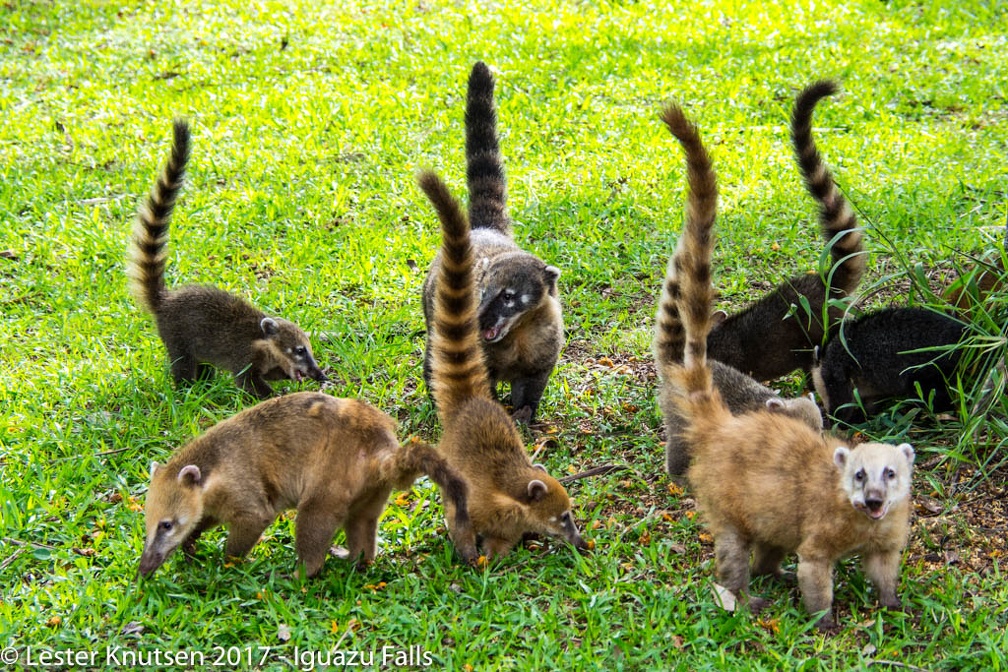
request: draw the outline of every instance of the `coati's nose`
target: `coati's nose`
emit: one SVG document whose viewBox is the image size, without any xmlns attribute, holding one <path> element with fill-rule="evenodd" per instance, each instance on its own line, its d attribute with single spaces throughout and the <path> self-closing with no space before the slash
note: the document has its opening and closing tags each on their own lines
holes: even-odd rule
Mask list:
<svg viewBox="0 0 1008 672">
<path fill-rule="evenodd" d="M 866 507 L 872 512 L 876 513 L 882 509 L 884 501 L 880 499 L 866 499 L 865 502 Z"/>
</svg>

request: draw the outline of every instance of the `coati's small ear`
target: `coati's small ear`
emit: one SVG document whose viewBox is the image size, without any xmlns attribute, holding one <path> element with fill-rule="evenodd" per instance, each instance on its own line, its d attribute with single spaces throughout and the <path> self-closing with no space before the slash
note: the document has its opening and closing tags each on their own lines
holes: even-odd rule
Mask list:
<svg viewBox="0 0 1008 672">
<path fill-rule="evenodd" d="M 765 405 L 768 411 L 775 412 L 780 412 L 784 410 L 786 405 L 783 399 L 774 396 L 766 399 Z"/>
<path fill-rule="evenodd" d="M 548 472 L 548 471 L 544 465 L 540 463 L 535 463 L 531 466 L 534 468 L 544 472 Z"/>
<path fill-rule="evenodd" d="M 160 466 L 158 462 L 156 461 L 152 461 L 150 469 L 150 477 L 153 478 Z"/>
<path fill-rule="evenodd" d="M 843 446 L 840 446 L 835 449 L 834 456 L 834 463 L 842 470 L 844 469 L 850 454 L 849 449 Z"/>
<path fill-rule="evenodd" d="M 189 486 L 199 485 L 201 482 L 201 472 L 198 466 L 191 464 L 183 467 L 178 474 L 178 481 L 184 485 Z"/>
<path fill-rule="evenodd" d="M 277 335 L 279 331 L 279 327 L 276 321 L 270 317 L 265 317 L 261 320 L 260 325 L 261 329 L 266 336 L 271 337 Z"/>
<path fill-rule="evenodd" d="M 714 327 L 718 326 L 722 323 L 727 319 L 728 315 L 724 310 L 716 310 L 711 313 L 711 326 Z"/>
<path fill-rule="evenodd" d="M 807 394 L 807 396 L 812 403 L 815 404 L 816 403 L 815 394 L 811 392 Z"/>
<path fill-rule="evenodd" d="M 909 465 L 913 465 L 915 457 L 915 453 L 910 443 L 903 443 L 899 445 L 898 444 L 897 449 L 903 453 L 907 460 Z"/>
<path fill-rule="evenodd" d="M 548 487 L 542 480 L 535 479 L 528 482 L 528 495 L 532 501 L 539 501 L 545 497 L 548 492 Z"/>
<path fill-rule="evenodd" d="M 550 287 L 555 289 L 557 281 L 561 274 L 561 270 L 557 267 L 549 265 L 544 268 L 544 277 L 546 282 Z"/>
</svg>

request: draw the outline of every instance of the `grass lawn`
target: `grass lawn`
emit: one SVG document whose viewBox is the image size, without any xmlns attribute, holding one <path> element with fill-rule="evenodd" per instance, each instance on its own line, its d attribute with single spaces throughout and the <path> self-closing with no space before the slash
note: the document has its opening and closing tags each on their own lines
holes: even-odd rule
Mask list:
<svg viewBox="0 0 1008 672">
<path fill-rule="evenodd" d="M 675 98 L 699 125 L 713 153 L 721 193 L 715 280 L 725 309 L 737 308 L 790 275 L 815 268 L 822 251 L 815 212 L 790 153 L 787 119 L 797 89 L 820 77 L 837 78 L 844 92 L 816 109 L 816 139 L 838 182 L 861 216 L 871 252 L 864 305 L 928 301 L 977 256 L 1000 248 L 1008 185 L 1008 4 L 978 0 L 943 3 L 864 0 L 819 3 L 679 2 L 183 2 L 10 0 L 0 5 L 0 641 L 4 664 L 71 667 L 77 653 L 91 666 L 179 668 L 185 655 L 206 667 L 282 669 L 361 663 L 483 669 L 1007 669 L 1006 450 L 1008 423 L 1002 394 L 988 412 L 938 417 L 898 408 L 860 430 L 877 439 L 909 441 L 916 447 L 915 518 L 899 590 L 906 612 L 877 611 L 874 592 L 853 560 L 837 568 L 835 610 L 843 631 L 830 638 L 816 633 L 794 587 L 765 581 L 754 588 L 775 604 L 759 617 L 723 612 L 714 603 L 712 541 L 694 512 L 689 493 L 665 475 L 650 342 L 661 278 L 681 224 L 684 171 L 681 151 L 657 118 L 663 102 Z M 419 167 L 434 167 L 464 196 L 463 107 L 468 69 L 480 58 L 494 69 L 511 210 L 520 244 L 564 270 L 560 280 L 568 342 L 527 441 L 557 476 L 615 463 L 628 469 L 570 483 L 576 516 L 597 550 L 582 557 L 560 543 L 533 543 L 480 570 L 460 565 L 445 534 L 439 494 L 425 481 L 393 500 L 381 524 L 378 560 L 361 573 L 331 557 L 313 582 L 294 577 L 293 514 L 280 518 L 242 564 L 222 565 L 223 533 L 204 535 L 191 562 L 176 554 L 150 580 L 136 580 L 149 465 L 214 423 L 249 405 L 226 375 L 190 389 L 175 389 L 152 321 L 128 296 L 123 262 L 135 212 L 168 154 L 173 116 L 186 115 L 193 123 L 193 156 L 171 231 L 168 283 L 212 282 L 310 330 L 317 359 L 335 381 L 328 392 L 365 399 L 399 419 L 402 433 L 436 441 L 440 429 L 420 377 L 424 338 L 419 287 L 440 240 L 436 217 L 413 180 Z M 1003 354 L 1006 299 L 997 296 L 976 330 Z M 792 394 L 804 385 L 796 376 L 781 383 Z"/>
</svg>

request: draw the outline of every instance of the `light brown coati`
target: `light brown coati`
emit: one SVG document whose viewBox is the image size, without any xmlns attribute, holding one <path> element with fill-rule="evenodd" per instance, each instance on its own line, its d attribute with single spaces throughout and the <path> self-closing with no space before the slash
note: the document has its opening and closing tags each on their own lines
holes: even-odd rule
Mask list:
<svg viewBox="0 0 1008 672">
<path fill-rule="evenodd" d="M 685 423 L 675 402 L 675 397 L 682 392 L 676 389 L 670 371 L 671 367 L 680 367 L 683 361 L 685 334 L 679 312 L 679 269 L 685 255 L 711 255 L 708 248 L 696 249 L 697 240 L 690 236 L 682 235 L 674 253 L 669 260 L 657 313 L 653 347 L 660 381 L 659 404 L 663 415 L 666 433 L 666 470 L 671 475 L 682 475 L 688 465 L 688 456 L 682 430 Z M 686 218 L 694 220 L 689 226 L 701 228 L 709 233 L 703 244 L 710 247 L 717 202 L 716 176 L 698 131 L 677 105 L 668 105 L 663 112 L 662 119 L 683 147 L 687 161 L 688 194 Z M 822 417 L 819 408 L 809 396 L 786 400 L 745 374 L 723 363 L 710 361 L 714 385 L 731 411 L 736 414 L 763 408 L 787 414 L 802 420 L 817 430 L 822 428 Z"/>
<path fill-rule="evenodd" d="M 559 269 L 520 249 L 513 239 L 511 221 L 506 209 L 506 182 L 497 134 L 493 76 L 485 63 L 477 62 L 472 69 L 469 80 L 465 122 L 469 215 L 475 259 L 475 290 L 477 294 L 479 335 L 492 390 L 495 395 L 499 381 L 510 383 L 510 399 L 515 419 L 528 423 L 534 422 L 539 404 L 564 342 L 564 329 L 557 285 Z M 424 378 L 430 390 L 432 360 L 430 336 L 436 288 L 441 260 L 440 254 L 432 264 L 423 286 L 423 304 L 428 336 L 424 362 Z"/>
<path fill-rule="evenodd" d="M 345 529 L 349 558 L 365 565 L 375 558 L 377 523 L 392 490 L 408 488 L 423 473 L 441 487 L 446 508 L 450 504 L 453 535 L 459 554 L 470 563 L 476 559 L 475 539 L 468 515 L 466 483 L 434 448 L 419 442 L 398 443 L 395 420 L 361 400 L 336 398 L 320 392 L 299 392 L 264 401 L 221 422 L 180 448 L 165 465 L 153 464 L 145 507 L 146 539 L 138 573 L 149 577 L 179 545 L 190 553 L 200 532 L 222 524 L 228 529 L 226 556 L 243 557 L 282 510 L 297 508 L 295 543 L 300 565 L 310 578 L 320 571 L 337 528 Z"/>
<path fill-rule="evenodd" d="M 722 313 L 717 314 L 708 339 L 708 350 L 711 359 L 727 364 L 759 380 L 775 379 L 798 369 L 810 371 L 813 366 L 813 348 L 824 343 L 826 334 L 845 312 L 834 301 L 853 295 L 867 265 L 860 232 L 854 213 L 834 182 L 831 173 L 823 162 L 811 134 L 812 113 L 819 100 L 836 92 L 836 85 L 830 81 L 819 81 L 805 88 L 796 99 L 791 123 L 794 151 L 809 193 L 819 202 L 821 232 L 829 247 L 831 266 L 820 273 L 802 275 L 786 281 L 769 294 L 730 317 Z M 829 324 L 824 326 L 824 306 Z"/>
<path fill-rule="evenodd" d="M 307 377 L 322 382 L 328 380 L 315 361 L 308 337 L 297 325 L 281 318 L 269 316 L 237 296 L 211 286 L 189 285 L 170 290 L 166 288 L 164 276 L 169 225 L 176 198 L 182 186 L 190 151 L 190 130 L 186 120 L 176 119 L 171 156 L 139 213 L 132 235 L 127 273 L 131 281 L 130 290 L 137 302 L 154 316 L 160 336 L 167 350 L 173 378 L 179 384 L 205 378 L 211 374 L 210 365 L 231 371 L 238 386 L 260 399 L 272 395 L 272 387 L 265 381 L 287 379 L 299 381 Z"/>
<path fill-rule="evenodd" d="M 898 607 L 900 602 L 896 592 L 901 554 L 909 535 L 911 469 L 915 453 L 910 445 L 867 443 L 851 448 L 794 417 L 761 409 L 734 416 L 712 383 L 712 372 L 707 359 L 707 336 L 711 322 L 710 308 L 714 295 L 710 279 L 711 218 L 687 216 L 684 236 L 692 240 L 686 247 L 697 252 L 677 257 L 679 308 L 685 334 L 684 363 L 667 369 L 679 394 L 673 398 L 686 424 L 684 433 L 691 461 L 687 476 L 699 509 L 714 538 L 717 581 L 756 612 L 766 603 L 748 595 L 750 573 L 779 575 L 781 560 L 792 551 L 798 554 L 797 579 L 807 611 L 821 615 L 816 625 L 825 631 L 837 628 L 832 612 L 834 564 L 843 557 L 859 554 L 865 572 L 877 588 L 882 606 Z"/>
<path fill-rule="evenodd" d="M 443 240 L 432 299 L 428 347 L 430 359 L 431 390 L 444 431 L 439 448 L 451 465 L 463 475 L 469 486 L 469 516 L 487 557 L 505 555 L 527 533 L 538 533 L 565 539 L 579 549 L 587 548 L 571 512 L 571 502 L 563 486 L 540 466 L 531 463 L 513 420 L 494 398 L 480 342 L 473 267 L 474 253 L 467 217 L 439 177 L 434 172 L 422 172 L 417 181 L 438 212 L 442 227 Z M 445 509 L 451 522 L 453 503 L 445 501 Z"/>
<path fill-rule="evenodd" d="M 863 422 L 893 400 L 922 398 L 929 401 L 931 410 L 937 412 L 952 410 L 953 406 L 951 394 L 962 353 L 956 346 L 968 331 L 967 325 L 955 318 L 925 307 L 891 307 L 861 316 L 854 320 L 846 321 L 820 352 L 812 372 L 813 383 L 827 413 L 843 423 L 852 424 Z"/>
</svg>

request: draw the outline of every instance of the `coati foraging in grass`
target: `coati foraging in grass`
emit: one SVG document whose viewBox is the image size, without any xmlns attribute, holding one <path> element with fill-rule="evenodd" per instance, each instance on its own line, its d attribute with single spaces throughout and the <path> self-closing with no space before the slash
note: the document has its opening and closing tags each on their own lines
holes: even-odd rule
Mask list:
<svg viewBox="0 0 1008 672">
<path fill-rule="evenodd" d="M 821 232 L 829 247 L 831 267 L 822 274 L 808 274 L 792 278 L 761 299 L 731 317 L 718 317 L 708 339 L 708 350 L 711 359 L 727 364 L 760 380 L 774 379 L 798 369 L 810 371 L 813 363 L 813 348 L 824 343 L 824 335 L 831 325 L 823 326 L 823 308 L 829 301 L 853 295 L 866 266 L 861 234 L 854 213 L 834 183 L 831 173 L 823 162 L 811 134 L 812 113 L 819 100 L 836 92 L 836 85 L 829 81 L 819 81 L 805 88 L 796 99 L 791 122 L 794 151 L 809 193 L 819 202 Z M 843 309 L 831 305 L 828 309 L 828 320 L 832 324 L 842 318 Z"/>
<path fill-rule="evenodd" d="M 535 419 L 539 404 L 564 342 L 563 321 L 557 286 L 559 269 L 520 249 L 515 242 L 506 208 L 506 183 L 497 134 L 493 76 L 485 63 L 477 62 L 470 73 L 466 112 L 466 149 L 471 237 L 475 258 L 475 291 L 478 297 L 478 332 L 492 391 L 495 395 L 498 382 L 509 382 L 515 419 L 529 423 Z M 423 306 L 428 335 L 424 363 L 424 378 L 430 390 L 432 360 L 430 332 L 441 259 L 439 254 L 432 264 L 423 286 Z"/>
<path fill-rule="evenodd" d="M 679 310 L 679 275 L 684 255 L 705 253 L 695 249 L 695 240 L 683 234 L 669 262 L 656 318 L 654 349 L 661 385 L 658 397 L 666 428 L 666 470 L 671 475 L 682 474 L 688 465 L 688 455 L 682 431 L 685 422 L 676 405 L 675 397 L 682 392 L 676 389 L 670 373 L 671 369 L 682 365 L 685 336 Z M 683 147 L 687 160 L 688 192 L 687 215 L 708 231 L 712 230 L 716 212 L 717 193 L 716 178 L 709 157 L 696 128 L 676 105 L 668 105 L 662 115 L 662 119 Z M 822 418 L 819 408 L 811 398 L 785 399 L 745 374 L 723 363 L 710 361 L 714 385 L 731 411 L 737 413 L 761 409 L 784 413 L 804 421 L 814 429 L 822 429 Z"/>
<path fill-rule="evenodd" d="M 241 298 L 214 287 L 190 285 L 170 290 L 166 288 L 164 277 L 169 224 L 177 196 L 181 189 L 190 151 L 190 131 L 186 120 L 178 119 L 174 121 L 174 140 L 170 158 L 139 213 L 132 235 L 128 268 L 131 292 L 139 304 L 154 315 L 159 334 L 168 352 L 172 375 L 176 383 L 190 382 L 210 375 L 210 365 L 231 371 L 238 386 L 260 399 L 270 396 L 273 390 L 266 381 L 288 379 L 299 381 L 308 377 L 320 382 L 328 380 L 315 362 L 308 338 L 296 324 L 278 317 L 270 317 Z"/>
<path fill-rule="evenodd" d="M 225 555 L 243 557 L 282 510 L 297 507 L 295 545 L 299 560 L 309 578 L 320 571 L 337 528 L 344 528 L 350 558 L 366 565 L 375 558 L 377 523 L 392 490 L 408 488 L 421 474 L 426 474 L 441 487 L 445 506 L 450 506 L 455 543 L 461 556 L 470 563 L 476 559 L 475 539 L 468 515 L 466 483 L 434 448 L 419 442 L 398 443 L 393 418 L 360 400 L 335 398 L 319 392 L 301 392 L 270 399 L 221 422 L 179 449 L 165 465 L 153 464 L 145 508 L 146 540 L 139 566 L 140 575 L 150 576 L 179 545 L 190 551 L 201 531 L 220 525 L 228 527 Z"/>
<path fill-rule="evenodd" d="M 962 352 L 954 348 L 966 332 L 966 326 L 954 318 L 936 311 L 917 307 L 886 308 L 845 323 L 822 350 L 812 372 L 814 385 L 828 414 L 845 423 L 858 423 L 881 410 L 884 403 L 895 399 L 918 398 L 917 386 L 926 401 L 933 392 L 931 407 L 933 411 L 946 411 L 953 408 L 949 385 L 953 383 Z"/>
<path fill-rule="evenodd" d="M 798 582 L 808 612 L 825 612 L 817 624 L 823 630 L 836 628 L 832 612 L 832 566 L 845 555 L 860 554 L 865 572 L 878 589 L 881 603 L 891 608 L 900 604 L 896 591 L 901 553 L 909 535 L 910 481 L 914 453 L 911 445 L 864 444 L 851 449 L 795 417 L 763 409 L 734 416 L 712 381 L 712 370 L 706 354 L 714 291 L 710 280 L 713 214 L 693 192 L 712 193 L 712 189 L 692 188 L 683 235 L 673 263 L 673 281 L 666 286 L 682 321 L 684 362 L 665 369 L 677 394 L 671 396 L 685 422 L 684 434 L 691 460 L 687 478 L 714 538 L 718 582 L 757 611 L 765 602 L 748 596 L 751 551 L 754 555 L 752 573 L 779 574 L 781 560 L 792 551 L 799 555 Z M 681 132 L 690 159 L 700 156 L 694 130 Z M 671 129 L 688 124 L 674 106 L 665 115 Z M 701 160 L 690 170 L 703 174 L 705 162 Z M 714 184 L 691 178 L 691 184 Z"/>
<path fill-rule="evenodd" d="M 581 537 L 571 511 L 571 503 L 563 486 L 540 466 L 531 463 L 512 418 L 493 397 L 491 380 L 487 373 L 478 330 L 479 323 L 474 286 L 474 248 L 466 215 L 438 176 L 432 172 L 422 172 L 417 180 L 437 211 L 442 225 L 443 240 L 431 296 L 428 339 L 431 390 L 444 431 L 439 448 L 451 465 L 463 475 L 469 486 L 469 514 L 487 557 L 504 555 L 528 532 L 563 538 L 580 550 L 588 547 Z M 453 503 L 444 502 L 450 522 Z"/>
</svg>

